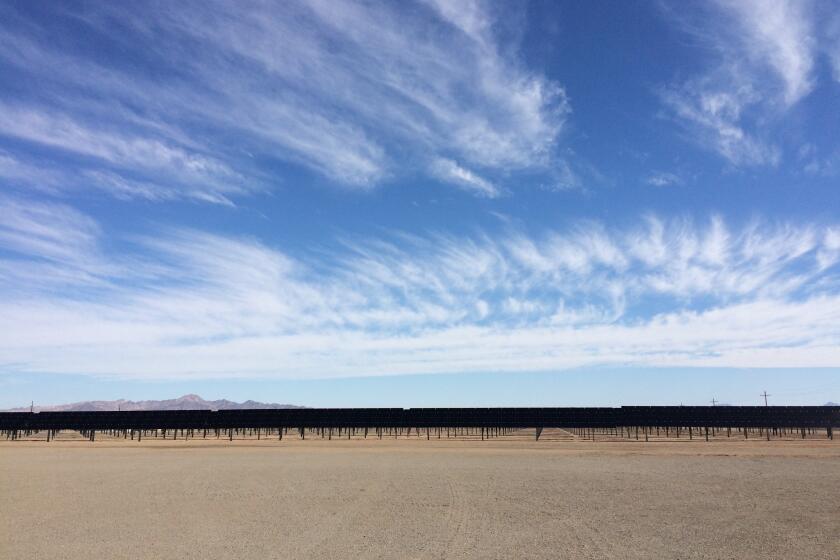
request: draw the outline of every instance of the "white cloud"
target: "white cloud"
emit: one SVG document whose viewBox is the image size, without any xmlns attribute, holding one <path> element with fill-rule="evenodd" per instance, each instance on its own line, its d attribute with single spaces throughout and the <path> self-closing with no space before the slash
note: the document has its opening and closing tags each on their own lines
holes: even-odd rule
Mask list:
<svg viewBox="0 0 840 560">
<path fill-rule="evenodd" d="M 840 262 L 840 227 L 830 228 L 825 231 L 822 246 L 818 252 L 817 259 L 820 269 L 827 269 Z"/>
<path fill-rule="evenodd" d="M 835 13 L 834 16 L 827 19 L 826 32 L 825 50 L 832 66 L 834 79 L 840 83 L 840 15 Z"/>
<path fill-rule="evenodd" d="M 15 159 L 19 173 L 12 177 L 42 186 L 46 177 L 53 189 L 77 186 L 81 174 L 96 187 L 123 197 L 155 199 L 196 198 L 217 202 L 227 200 L 226 196 L 248 192 L 244 178 L 220 161 L 187 148 L 137 132 L 128 133 L 88 126 L 67 115 L 0 102 L 0 129 L 5 134 L 93 159 L 76 169 L 69 170 L 54 166 L 32 173 L 35 164 Z M 101 164 L 131 172 L 149 175 L 181 187 L 167 187 L 148 181 L 135 181 L 124 177 L 112 170 L 87 170 Z"/>
<path fill-rule="evenodd" d="M 476 0 L 428 0 L 427 3 L 433 7 L 443 18 L 451 23 L 457 28 L 480 44 L 486 47 L 491 22 L 481 6 L 481 2 Z"/>
<path fill-rule="evenodd" d="M 477 175 L 473 172 L 460 166 L 457 162 L 444 158 L 440 158 L 432 163 L 432 174 L 441 180 L 452 183 L 461 188 L 472 192 L 477 195 L 492 198 L 498 197 L 501 193 L 497 187 L 485 179 Z"/>
<path fill-rule="evenodd" d="M 681 185 L 683 181 L 681 177 L 675 173 L 663 171 L 655 171 L 648 175 L 645 181 L 647 184 L 658 187 Z"/>
<path fill-rule="evenodd" d="M 28 80 L 49 85 L 39 99 L 23 104 L 0 99 L 3 134 L 100 160 L 109 167 L 85 170 L 110 173 L 100 188 L 112 187 L 115 195 L 165 199 L 175 195 L 216 201 L 264 187 L 268 181 L 262 171 L 274 160 L 297 162 L 345 186 L 367 190 L 394 176 L 428 172 L 412 162 L 439 160 L 458 161 L 462 170 L 481 168 L 483 174 L 504 174 L 518 170 L 545 170 L 569 109 L 563 89 L 540 74 L 527 71 L 493 33 L 493 17 L 480 2 L 434 2 L 411 6 L 312 1 L 285 3 L 282 10 L 270 5 L 235 6 L 225 3 L 181 3 L 155 7 L 97 5 L 73 20 L 116 48 L 131 44 L 165 79 L 139 71 L 116 58 L 99 56 L 103 49 L 61 49 L 47 37 L 61 30 L 61 14 L 48 26 L 36 24 L 0 32 L 0 55 Z M 474 192 L 487 194 L 488 179 L 476 180 L 466 182 L 485 185 Z"/>
<path fill-rule="evenodd" d="M 0 200 L 0 243 L 4 250 L 24 256 L 64 263 L 74 262 L 81 255 L 89 255 L 95 251 L 100 232 L 99 226 L 89 217 L 65 205 L 27 202 L 15 198 L 3 197 Z"/>
<path fill-rule="evenodd" d="M 758 103 L 759 99 L 750 85 L 744 83 L 739 87 L 733 78 L 713 79 L 705 78 L 662 90 L 661 97 L 679 123 L 686 127 L 690 140 L 719 154 L 732 164 L 740 166 L 767 165 L 776 166 L 781 158 L 780 149 L 770 141 L 760 138 L 757 133 L 748 131 L 742 120 L 742 113 L 748 108 Z"/>
<path fill-rule="evenodd" d="M 597 364 L 745 366 L 834 366 L 840 359 L 840 288 L 835 275 L 840 256 L 840 226 L 751 223 L 738 229 L 716 217 L 704 224 L 650 217 L 637 227 L 617 229 L 590 222 L 533 236 L 514 231 L 473 237 L 395 234 L 375 239 L 344 239 L 318 261 L 288 254 L 253 239 L 228 237 L 189 230 L 161 230 L 155 236 L 120 240 L 130 248 L 108 253 L 101 242 L 107 234 L 95 222 L 72 208 L 6 199 L 0 208 L 3 218 L 0 240 L 8 256 L 0 262 L 0 362 L 15 370 L 137 377 L 306 377 L 475 371 L 534 371 Z"/>
<path fill-rule="evenodd" d="M 800 159 L 805 161 L 803 169 L 808 175 L 813 176 L 826 178 L 835 177 L 840 175 L 840 148 L 838 148 L 823 158 L 815 154 L 816 150 L 812 149 L 803 150 Z"/>
<path fill-rule="evenodd" d="M 101 289 L 107 286 L 106 275 L 117 273 L 113 263 L 104 257 L 100 249 L 101 229 L 95 221 L 70 207 L 61 204 L 37 203 L 0 195 L 0 293 L 11 301 L 23 294 L 43 289 L 48 292 L 59 287 L 69 290 L 94 286 Z"/>
<path fill-rule="evenodd" d="M 787 106 L 793 104 L 811 91 L 814 84 L 813 74 L 815 50 L 812 3 L 804 0 L 726 0 L 720 3 L 725 12 L 734 16 L 742 33 L 739 37 L 739 43 L 753 64 L 768 66 L 783 85 L 782 99 Z"/>
<path fill-rule="evenodd" d="M 747 0 L 743 1 L 723 0 L 716 3 L 716 9 L 709 10 L 701 23 L 689 22 L 681 15 L 674 18 L 716 54 L 709 71 L 699 76 L 662 89 L 661 97 L 678 122 L 682 123 L 693 141 L 710 150 L 715 151 L 731 163 L 738 166 L 775 165 L 780 161 L 781 151 L 764 129 L 766 124 L 782 117 L 789 108 L 811 92 L 815 82 L 814 72 L 816 51 L 814 36 L 814 10 L 811 2 L 792 0 Z"/>
</svg>

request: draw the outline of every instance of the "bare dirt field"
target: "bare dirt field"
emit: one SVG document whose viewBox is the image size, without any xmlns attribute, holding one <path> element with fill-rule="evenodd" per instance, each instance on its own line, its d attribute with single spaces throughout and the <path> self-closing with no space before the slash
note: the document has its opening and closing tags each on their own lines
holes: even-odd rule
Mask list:
<svg viewBox="0 0 840 560">
<path fill-rule="evenodd" d="M 56 558 L 592 558 L 840 558 L 840 442 L 814 439 L 766 442 L 755 440 L 589 442 L 559 436 L 535 442 L 532 436 L 479 441 L 454 441 L 430 439 L 368 440 L 189 440 L 34 441 L 0 442 L 0 559 Z"/>
</svg>

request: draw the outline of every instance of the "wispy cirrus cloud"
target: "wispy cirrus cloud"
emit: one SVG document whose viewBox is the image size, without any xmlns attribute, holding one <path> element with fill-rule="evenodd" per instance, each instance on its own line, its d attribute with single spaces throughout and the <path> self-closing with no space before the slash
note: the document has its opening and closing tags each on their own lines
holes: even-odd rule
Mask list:
<svg viewBox="0 0 840 560">
<path fill-rule="evenodd" d="M 738 1 L 727 0 L 720 5 L 736 19 L 740 31 L 739 46 L 753 64 L 769 68 L 782 85 L 781 100 L 787 106 L 795 103 L 812 90 L 814 83 L 813 69 L 815 64 L 814 7 L 809 2 L 786 0 L 767 2 L 759 0 Z"/>
<path fill-rule="evenodd" d="M 109 165 L 111 170 L 49 170 L 31 177 L 25 172 L 34 166 L 17 160 L 17 167 L 23 172 L 15 178 L 40 182 L 44 173 L 51 173 L 53 185 L 78 183 L 81 175 L 97 186 L 127 196 L 147 198 L 174 198 L 177 194 L 162 184 L 148 182 L 145 190 L 139 186 L 143 183 L 120 175 L 118 170 L 128 170 L 134 174 L 157 177 L 157 181 L 164 180 L 170 183 L 183 185 L 181 196 L 223 201 L 227 195 L 245 192 L 245 179 L 220 160 L 148 136 L 131 134 L 83 125 L 71 117 L 52 113 L 48 110 L 31 110 L 0 103 L 0 130 L 6 135 L 73 153 L 88 159 L 86 166 L 92 166 L 95 159 Z"/>
<path fill-rule="evenodd" d="M 840 15 L 835 14 L 828 19 L 826 24 L 825 41 L 825 51 L 831 63 L 833 72 L 833 76 L 836 81 L 840 82 Z"/>
<path fill-rule="evenodd" d="M 676 173 L 665 171 L 654 171 L 645 178 L 645 182 L 650 185 L 657 187 L 662 187 L 680 185 L 684 183 L 684 180 Z"/>
<path fill-rule="evenodd" d="M 439 158 L 432 163 L 431 168 L 433 175 L 444 181 L 452 183 L 457 186 L 481 196 L 492 198 L 498 197 L 501 193 L 500 189 L 487 180 L 477 175 L 473 172 L 461 166 L 455 161 L 443 158 Z"/>
<path fill-rule="evenodd" d="M 767 1 L 740 1 L 720 0 L 702 8 L 702 15 L 695 19 L 684 15 L 669 14 L 681 28 L 691 34 L 714 54 L 708 72 L 661 89 L 660 96 L 675 119 L 685 127 L 690 137 L 702 146 L 717 153 L 735 166 L 777 165 L 781 157 L 781 149 L 765 130 L 767 122 L 774 122 L 791 107 L 812 91 L 815 83 L 815 66 L 818 53 L 815 32 L 817 25 L 815 3 L 808 1 L 783 0 Z"/>
<path fill-rule="evenodd" d="M 4 137 L 57 150 L 64 167 L 91 177 L 95 185 L 121 196 L 167 199 L 177 196 L 223 202 L 271 184 L 265 170 L 278 160 L 300 164 L 345 187 L 367 189 L 404 174 L 423 174 L 461 186 L 483 184 L 472 192 L 486 196 L 492 180 L 476 178 L 522 170 L 549 172 L 553 150 L 569 110 L 563 88 L 540 74 L 528 71 L 500 45 L 493 31 L 493 13 L 481 2 L 422 2 L 412 7 L 317 1 L 284 3 L 282 9 L 259 3 L 235 6 L 221 2 L 195 4 L 65 7 L 45 24 L 7 6 L 0 31 L 0 57 L 11 74 L 40 86 L 39 95 L 22 98 L 0 88 L 0 131 Z M 427 162 L 454 161 L 469 174 L 440 174 Z M 109 52 L 121 52 L 131 44 L 138 57 L 105 56 Z M 90 37 L 82 46 L 64 37 Z"/>
<path fill-rule="evenodd" d="M 375 238 L 346 237 L 316 251 L 326 259 L 292 254 L 254 239 L 167 228 L 126 241 L 130 249 L 114 252 L 102 242 L 107 233 L 88 217 L 69 207 L 5 199 L 0 202 L 5 221 L 0 232 L 4 253 L 1 262 L 0 362 L 24 371 L 81 373 L 122 377 L 318 377 L 476 371 L 532 371 L 600 364 L 731 366 L 834 366 L 840 358 L 839 226 L 754 222 L 734 228 L 715 216 L 706 223 L 648 217 L 625 229 L 589 221 L 532 235 L 515 229 L 466 237 L 439 233 L 412 235 L 396 232 Z"/>
</svg>

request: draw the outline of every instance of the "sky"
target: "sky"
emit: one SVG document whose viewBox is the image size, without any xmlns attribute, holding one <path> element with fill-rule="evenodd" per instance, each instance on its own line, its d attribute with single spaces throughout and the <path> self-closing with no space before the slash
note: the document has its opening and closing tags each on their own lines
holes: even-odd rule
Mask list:
<svg viewBox="0 0 840 560">
<path fill-rule="evenodd" d="M 170 398 L 184 393 L 319 406 L 564 406 L 654 404 L 762 404 L 761 391 L 770 392 L 772 404 L 819 404 L 840 399 L 840 13 L 831 1 L 606 2 L 427 0 L 412 2 L 290 1 L 279 2 L 3 2 L 0 6 L 0 407 L 79 400 Z"/>
</svg>

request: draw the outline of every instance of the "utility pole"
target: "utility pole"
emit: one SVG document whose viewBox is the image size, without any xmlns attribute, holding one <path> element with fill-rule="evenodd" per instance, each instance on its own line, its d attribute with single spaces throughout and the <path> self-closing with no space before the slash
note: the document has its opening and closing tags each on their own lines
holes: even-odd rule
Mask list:
<svg viewBox="0 0 840 560">
<path fill-rule="evenodd" d="M 34 401 L 31 401 L 30 409 L 30 413 L 34 413 Z"/>
<path fill-rule="evenodd" d="M 713 399 L 711 401 L 713 407 L 716 406 L 716 405 L 718 401 L 717 402 L 713 396 Z"/>
<path fill-rule="evenodd" d="M 769 406 L 768 405 L 767 397 L 773 395 L 769 395 L 766 390 L 759 396 L 764 396 L 765 406 Z"/>
</svg>

